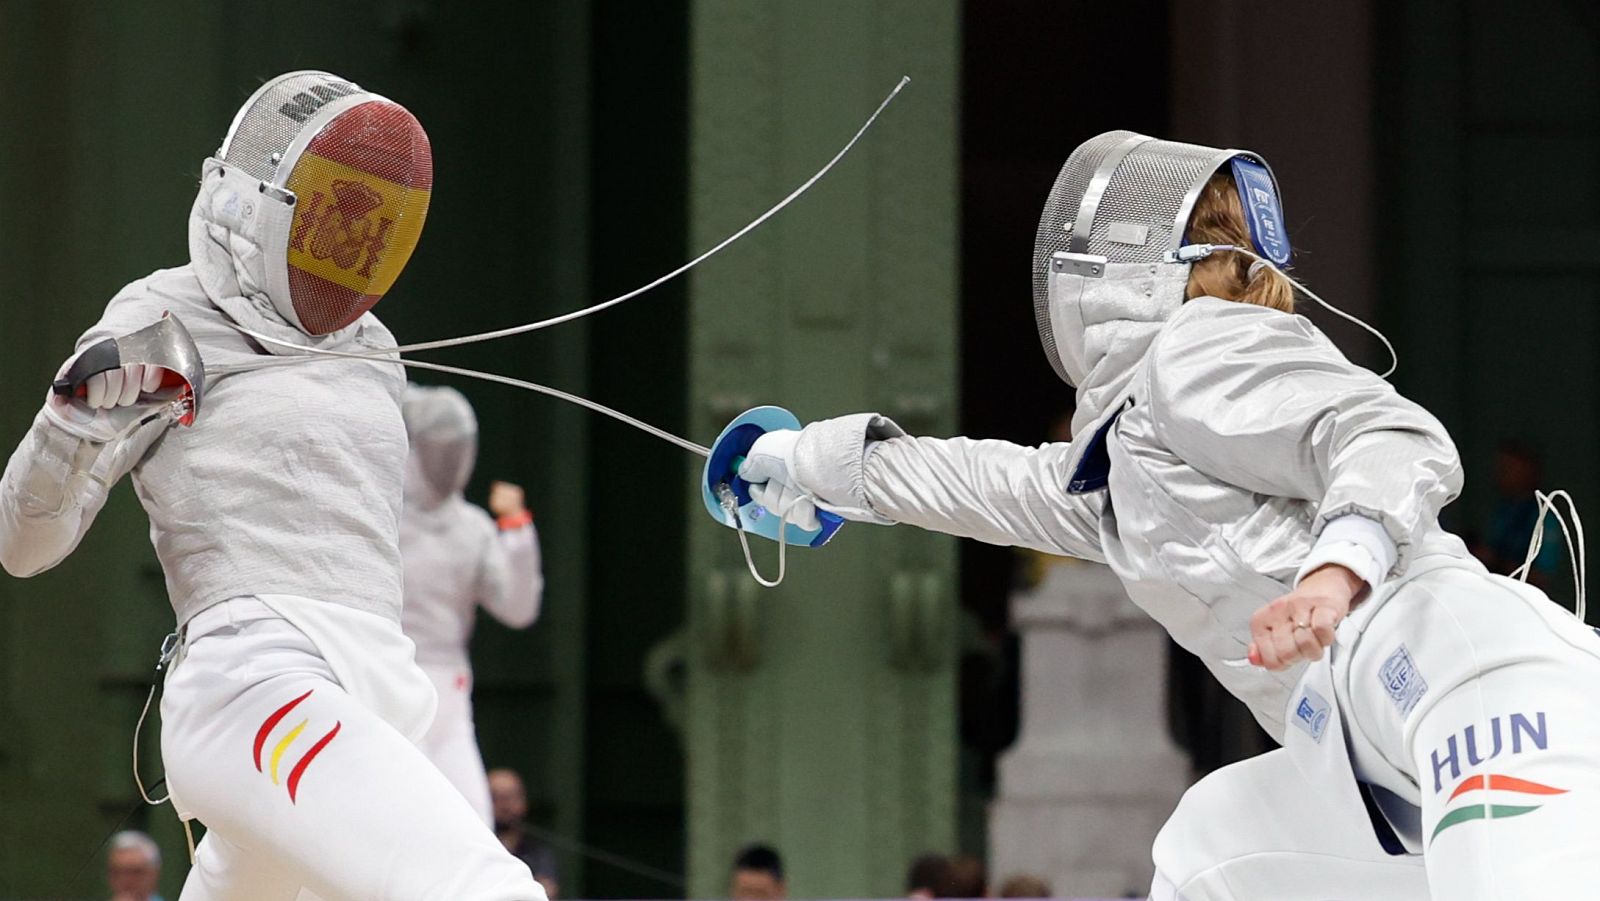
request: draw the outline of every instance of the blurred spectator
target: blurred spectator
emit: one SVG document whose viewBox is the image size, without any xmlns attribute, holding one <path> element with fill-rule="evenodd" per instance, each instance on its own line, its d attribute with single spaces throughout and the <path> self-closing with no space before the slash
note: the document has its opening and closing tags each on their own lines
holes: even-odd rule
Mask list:
<svg viewBox="0 0 1600 901">
<path fill-rule="evenodd" d="M 113 901 L 163 901 L 157 890 L 160 875 L 161 857 L 159 848 L 149 835 L 139 831 L 117 832 L 110 841 L 107 862 L 107 880 Z"/>
<path fill-rule="evenodd" d="M 781 901 L 788 896 L 781 858 L 776 850 L 767 845 L 755 844 L 742 849 L 734 860 L 729 897 L 734 901 Z"/>
<path fill-rule="evenodd" d="M 1507 575 L 1522 565 L 1539 517 L 1539 505 L 1534 495 L 1542 481 L 1542 462 L 1533 448 L 1519 441 L 1508 440 L 1501 443 L 1496 454 L 1494 473 L 1498 498 L 1491 512 L 1484 540 L 1472 549 L 1492 572 Z M 1560 529 L 1551 516 L 1546 523 L 1545 541 L 1531 568 L 1528 581 L 1546 589 L 1562 563 L 1562 543 Z"/>
<path fill-rule="evenodd" d="M 981 860 L 971 854 L 959 854 L 948 858 L 945 885 L 939 896 L 946 898 L 978 898 L 987 897 L 987 876 L 985 867 Z"/>
<path fill-rule="evenodd" d="M 1013 898 L 1042 899 L 1051 897 L 1051 889 L 1047 881 L 1040 877 L 1030 874 L 1014 874 L 1002 882 L 999 891 L 999 898 Z"/>
<path fill-rule="evenodd" d="M 506 848 L 529 867 L 535 878 L 545 889 L 551 901 L 555 901 L 560 896 L 556 860 L 551 850 L 528 833 L 529 826 L 526 821 L 528 805 L 525 787 L 519 773 L 507 768 L 498 768 L 488 772 L 488 776 L 495 832 Z"/>
<path fill-rule="evenodd" d="M 918 857 L 913 862 L 907 875 L 906 886 L 907 897 L 911 899 L 932 899 L 939 896 L 947 880 L 948 863 L 946 858 L 939 854 L 929 853 Z"/>
</svg>

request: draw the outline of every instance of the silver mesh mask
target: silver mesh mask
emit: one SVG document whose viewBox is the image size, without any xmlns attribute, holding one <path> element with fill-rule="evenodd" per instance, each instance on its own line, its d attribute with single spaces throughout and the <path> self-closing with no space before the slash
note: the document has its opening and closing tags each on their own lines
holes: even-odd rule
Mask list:
<svg viewBox="0 0 1600 901">
<path fill-rule="evenodd" d="M 432 164 L 430 142 L 416 119 L 402 106 L 325 71 L 295 71 L 270 79 L 248 98 L 235 117 L 214 160 L 218 172 L 240 184 L 232 207 L 246 209 L 254 221 L 239 226 L 263 253 L 265 285 L 260 285 L 284 319 L 309 335 L 329 334 L 354 322 L 387 292 L 416 247 L 431 196 Z M 248 194 L 258 194 L 262 203 L 258 216 Z"/>
<path fill-rule="evenodd" d="M 1237 157 L 1260 165 L 1272 179 L 1270 168 L 1260 156 L 1250 152 L 1160 140 L 1128 131 L 1111 131 L 1089 139 L 1073 151 L 1059 173 L 1044 208 L 1037 233 L 1032 270 L 1034 306 L 1041 342 L 1054 371 L 1067 383 L 1076 384 L 1063 362 L 1050 311 L 1049 290 L 1051 272 L 1072 272 L 1087 278 L 1105 278 L 1108 263 L 1164 264 L 1166 255 L 1182 246 L 1194 205 L 1209 178 Z"/>
</svg>

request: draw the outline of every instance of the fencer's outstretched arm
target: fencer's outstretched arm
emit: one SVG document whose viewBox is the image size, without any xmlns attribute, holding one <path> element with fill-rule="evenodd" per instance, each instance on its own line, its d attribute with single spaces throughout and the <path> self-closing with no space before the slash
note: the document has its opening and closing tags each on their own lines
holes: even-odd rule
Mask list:
<svg viewBox="0 0 1600 901">
<path fill-rule="evenodd" d="M 995 544 L 1020 546 L 1053 554 L 1103 561 L 1098 529 L 1103 495 L 1071 495 L 1064 489 L 1070 480 L 1068 443 L 1052 443 L 1030 448 L 1001 440 L 958 437 L 946 439 L 908 436 L 879 443 L 867 457 L 863 468 L 865 497 L 873 509 L 892 520 Z"/>
<path fill-rule="evenodd" d="M 1330 553 L 1329 562 L 1346 562 L 1326 547 L 1344 541 L 1372 548 L 1372 537 L 1391 546 L 1373 551 L 1377 579 L 1399 575 L 1442 507 L 1460 494 L 1463 478 L 1457 451 L 1443 424 L 1371 371 L 1352 364 L 1307 320 L 1245 304 L 1200 300 L 1205 312 L 1187 309 L 1176 316 L 1157 339 L 1146 372 L 1146 388 L 1157 435 L 1179 459 L 1212 478 L 1265 495 L 1306 500 L 1317 506 L 1313 529 L 1320 539 L 1313 556 Z M 1346 564 L 1360 575 L 1361 566 Z"/>
<path fill-rule="evenodd" d="M 888 523 L 903 523 L 994 544 L 1024 547 L 1048 553 L 1104 561 L 1098 532 L 1104 496 L 1068 494 L 1070 445 L 1062 442 L 1027 448 L 1001 440 L 947 439 L 908 436 L 890 420 L 874 414 L 859 414 L 810 424 L 800 432 L 793 455 L 794 473 L 801 487 L 826 504 L 847 509 L 851 518 Z"/>
<path fill-rule="evenodd" d="M 486 553 L 478 588 L 478 602 L 500 622 L 513 629 L 524 629 L 537 621 L 541 610 L 543 584 L 542 567 L 537 531 L 531 518 L 520 524 L 502 524 L 494 546 Z"/>
</svg>

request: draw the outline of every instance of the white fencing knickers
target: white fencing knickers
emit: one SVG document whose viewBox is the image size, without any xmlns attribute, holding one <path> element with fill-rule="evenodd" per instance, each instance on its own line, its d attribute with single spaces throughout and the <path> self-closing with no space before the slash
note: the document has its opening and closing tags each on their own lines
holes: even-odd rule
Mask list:
<svg viewBox="0 0 1600 901">
<path fill-rule="evenodd" d="M 467 800 L 485 824 L 492 824 L 492 807 L 484 763 L 476 738 L 471 698 L 472 676 L 470 669 L 464 666 L 448 666 L 421 664 L 421 668 L 433 684 L 439 698 L 434 720 L 417 745 Z"/>
<path fill-rule="evenodd" d="M 407 738 L 341 688 L 328 664 L 305 634 L 256 599 L 235 599 L 207 609 L 188 622 L 181 654 L 169 673 L 162 702 L 162 751 L 175 807 L 184 819 L 199 818 L 208 828 L 181 896 L 182 901 L 293 901 L 302 889 L 322 899 L 457 899 L 461 901 L 547 901 L 527 867 L 509 854 L 457 791 Z"/>
<path fill-rule="evenodd" d="M 1332 659 L 1313 665 L 1290 699 L 1286 748 L 1215 772 L 1192 788 L 1157 838 L 1154 854 L 1159 873 L 1151 897 L 1189 901 L 1512 901 L 1600 897 L 1600 701 L 1600 636 L 1528 586 L 1482 572 L 1470 564 L 1426 566 L 1422 562 L 1370 618 L 1356 615 L 1342 628 Z M 1383 847 L 1358 787 L 1357 779 L 1393 792 L 1391 847 Z"/>
</svg>

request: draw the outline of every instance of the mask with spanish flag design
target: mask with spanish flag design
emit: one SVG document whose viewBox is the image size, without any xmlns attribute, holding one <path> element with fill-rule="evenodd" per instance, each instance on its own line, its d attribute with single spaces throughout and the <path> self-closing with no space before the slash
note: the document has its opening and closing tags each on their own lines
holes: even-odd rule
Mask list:
<svg viewBox="0 0 1600 901">
<path fill-rule="evenodd" d="M 280 315 L 309 336 L 329 334 L 353 323 L 384 296 L 406 264 L 419 240 L 432 189 L 432 160 L 428 137 L 414 116 L 402 106 L 325 71 L 297 71 L 269 80 L 249 98 L 236 116 L 216 158 L 224 166 L 258 181 L 262 208 L 254 237 L 263 256 L 265 292 Z"/>
</svg>

